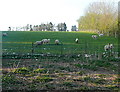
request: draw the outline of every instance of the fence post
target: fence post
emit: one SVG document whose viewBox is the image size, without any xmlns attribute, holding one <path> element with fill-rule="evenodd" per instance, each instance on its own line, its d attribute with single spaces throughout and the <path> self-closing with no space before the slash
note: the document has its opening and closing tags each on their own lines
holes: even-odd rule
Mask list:
<svg viewBox="0 0 120 92">
<path fill-rule="evenodd" d="M 33 56 L 34 50 L 34 43 L 32 41 L 32 49 L 31 50 Z"/>
</svg>

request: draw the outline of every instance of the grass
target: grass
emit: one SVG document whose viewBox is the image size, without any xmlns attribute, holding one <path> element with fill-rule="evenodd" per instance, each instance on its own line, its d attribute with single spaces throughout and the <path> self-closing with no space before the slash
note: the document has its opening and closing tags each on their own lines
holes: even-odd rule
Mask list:
<svg viewBox="0 0 120 92">
<path fill-rule="evenodd" d="M 25 74 L 23 75 L 28 74 L 30 73 L 30 72 L 28 68 L 24 67 L 20 68 L 18 68 L 13 70 L 13 73 L 21 74 Z"/>
<path fill-rule="evenodd" d="M 3 52 L 10 53 L 27 53 L 31 53 L 32 42 L 33 42 L 47 38 L 51 39 L 50 45 L 46 45 L 38 46 L 38 47 L 34 49 L 34 53 L 43 53 L 60 54 L 71 54 L 87 52 L 88 53 L 92 53 L 96 51 L 97 52 L 104 52 L 104 48 L 103 50 L 104 45 L 108 44 L 109 43 L 113 43 L 115 46 L 114 51 L 117 51 L 118 47 L 117 45 L 118 39 L 111 37 L 104 36 L 97 39 L 96 40 L 91 37 L 91 35 L 94 33 L 82 32 L 26 32 L 22 32 L 14 31 L 16 32 L 11 31 L 7 31 L 8 35 L 9 34 L 7 37 L 3 37 L 2 42 L 3 40 L 3 49 L 7 49 L 8 50 Z M 54 45 L 54 40 L 58 38 L 63 45 Z M 75 38 L 79 38 L 80 39 L 80 43 L 79 44 L 75 44 Z"/>
<path fill-rule="evenodd" d="M 34 82 L 32 83 L 37 82 L 39 83 L 40 82 L 48 82 L 54 80 L 50 77 L 45 77 L 37 76 L 36 79 L 31 80 Z"/>
<path fill-rule="evenodd" d="M 46 69 L 42 69 L 38 68 L 39 69 L 34 70 L 34 73 L 46 73 L 48 71 Z"/>
<path fill-rule="evenodd" d="M 118 39 L 111 37 L 104 36 L 97 39 L 92 39 L 91 35 L 95 33 L 81 32 L 17 32 L 7 31 L 8 35 L 7 37 L 3 37 L 3 52 L 9 54 L 14 52 L 12 59 L 6 58 L 8 59 L 3 59 L 2 66 L 3 75 L 2 77 L 3 81 L 2 86 L 3 84 L 3 90 L 29 90 L 33 91 L 38 90 L 88 90 L 118 90 L 118 88 L 117 84 L 118 84 L 120 80 L 117 76 L 117 72 L 119 59 L 112 57 L 108 59 L 92 59 L 92 60 L 84 57 L 85 52 L 86 53 L 91 54 L 100 54 L 104 52 L 103 46 L 108 43 L 113 43 L 115 46 L 114 51 L 117 51 L 118 48 L 117 43 Z M 45 38 L 49 38 L 52 40 L 51 41 L 50 45 L 44 45 L 36 47 L 35 50 L 36 56 L 33 57 L 35 58 L 28 57 L 31 53 L 31 43 L 40 40 L 41 40 Z M 64 45 L 54 45 L 54 41 L 55 39 L 59 39 L 63 44 Z M 16 55 L 16 53 L 21 54 L 26 54 L 26 57 L 22 57 L 22 56 L 18 58 L 14 58 L 14 55 Z M 79 38 L 81 43 L 77 44 L 74 42 L 75 38 Z M 40 54 L 44 55 L 42 56 L 38 55 Z"/>
</svg>

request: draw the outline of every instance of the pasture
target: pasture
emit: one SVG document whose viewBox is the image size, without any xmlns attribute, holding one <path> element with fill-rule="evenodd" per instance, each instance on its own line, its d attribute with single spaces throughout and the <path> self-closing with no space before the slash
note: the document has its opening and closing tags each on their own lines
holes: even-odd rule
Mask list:
<svg viewBox="0 0 120 92">
<path fill-rule="evenodd" d="M 3 37 L 2 42 L 3 40 L 3 53 L 12 53 L 23 54 L 32 53 L 31 48 L 32 50 L 32 42 L 39 41 L 46 38 L 50 39 L 50 44 L 44 45 L 46 44 L 36 47 L 34 47 L 34 54 L 42 54 L 40 53 L 48 54 L 46 53 L 55 54 L 75 54 L 88 53 L 92 53 L 92 54 L 96 52 L 97 53 L 103 53 L 104 51 L 104 46 L 109 43 L 111 43 L 115 45 L 114 51 L 117 52 L 118 48 L 118 39 L 116 38 L 104 36 L 97 39 L 93 39 L 91 36 L 92 34 L 96 34 L 95 33 L 83 32 L 16 32 L 12 32 L 8 31 L 10 32 L 6 32 L 10 35 L 6 37 Z M 61 44 L 59 45 L 54 45 L 54 43 L 55 39 L 59 39 L 59 40 Z M 75 43 L 75 39 L 77 38 L 79 39 L 79 43 L 77 44 Z"/>
<path fill-rule="evenodd" d="M 118 39 L 113 37 L 109 37 L 105 36 L 96 38 L 98 39 L 94 39 L 90 36 L 96 33 L 84 32 L 26 32 L 28 31 L 23 32 L 19 32 L 17 31 L 13 32 L 7 31 L 8 35 L 9 36 L 3 37 L 2 38 L 2 44 L 3 56 L 6 55 L 33 55 L 33 56 L 37 55 L 41 55 L 40 57 L 36 58 L 37 57 L 23 58 L 3 58 L 2 61 L 2 71 L 3 75 L 2 78 L 2 82 L 3 90 L 23 90 L 25 91 L 30 90 L 34 91 L 45 90 L 79 90 L 107 90 L 105 91 L 119 90 L 118 83 L 119 85 L 120 79 L 119 77 L 118 79 L 118 68 L 119 58 L 116 58 L 118 50 Z M 96 58 L 92 59 L 88 58 L 85 58 L 85 54 L 101 55 L 105 52 L 104 50 L 104 46 L 109 43 L 112 43 L 114 46 L 113 51 L 113 55 L 107 58 Z M 34 47 L 34 51 L 32 53 L 32 47 L 33 49 L 32 42 L 33 42 L 41 40 L 46 38 L 50 40 L 50 44 L 44 44 L 37 47 Z M 62 43 L 59 45 L 55 45 L 54 43 L 55 39 L 60 39 L 58 40 Z M 79 40 L 79 44 L 75 43 L 76 38 L 80 39 Z"/>
</svg>

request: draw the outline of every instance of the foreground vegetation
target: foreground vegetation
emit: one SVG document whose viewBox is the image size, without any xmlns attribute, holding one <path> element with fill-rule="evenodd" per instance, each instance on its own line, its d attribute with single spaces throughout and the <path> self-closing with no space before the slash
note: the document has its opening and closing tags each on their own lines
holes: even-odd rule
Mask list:
<svg viewBox="0 0 120 92">
<path fill-rule="evenodd" d="M 88 61 L 84 60 L 82 61 L 78 58 L 70 57 L 72 58 L 47 58 L 47 57 L 43 59 L 10 59 L 12 60 L 4 59 L 3 62 L 3 70 L 2 83 L 3 81 L 2 87 L 3 85 L 3 90 L 117 90 L 119 89 L 118 84 L 120 81 L 120 80 L 118 77 L 118 63 L 119 59 L 109 60 L 110 61 L 103 60 L 105 61 L 101 60 Z"/>
<path fill-rule="evenodd" d="M 2 62 L 2 69 L 3 73 L 2 80 L 2 86 L 3 90 L 57 90 L 119 90 L 118 83 L 119 85 L 120 80 L 118 77 L 118 68 L 119 58 L 114 56 L 114 53 L 110 56 L 106 58 L 107 57 L 100 57 L 99 59 L 99 54 L 103 55 L 104 50 L 103 46 L 109 43 L 115 44 L 114 45 L 113 53 L 114 52 L 118 52 L 118 42 L 117 44 L 118 39 L 113 37 L 104 36 L 97 39 L 92 39 L 91 35 L 96 33 L 78 32 L 10 32 L 9 30 L 8 35 L 9 36 L 3 37 L 3 57 L 10 54 L 11 58 L 3 58 Z M 45 39 L 43 38 L 47 38 L 51 39 L 51 40 L 50 44 L 44 45 L 39 46 L 34 49 L 34 52 L 32 56 L 31 54 L 32 42 L 36 42 L 34 41 Z M 54 45 L 54 41 L 55 39 L 59 39 L 61 43 L 59 44 L 61 45 Z M 80 40 L 78 44 L 75 43 L 75 38 L 79 38 Z M 89 54 L 93 56 L 90 58 L 85 56 L 84 54 Z M 21 54 L 21 57 L 16 56 Z"/>
</svg>

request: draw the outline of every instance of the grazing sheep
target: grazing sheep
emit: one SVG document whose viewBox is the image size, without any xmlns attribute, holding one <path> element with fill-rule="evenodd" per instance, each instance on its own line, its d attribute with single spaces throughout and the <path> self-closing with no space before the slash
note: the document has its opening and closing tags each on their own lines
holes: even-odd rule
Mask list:
<svg viewBox="0 0 120 92">
<path fill-rule="evenodd" d="M 50 39 L 43 39 L 42 42 L 43 40 L 43 44 L 47 44 L 50 43 Z"/>
<path fill-rule="evenodd" d="M 109 49 L 109 45 L 105 45 L 104 48 L 105 51 L 108 51 Z"/>
<path fill-rule="evenodd" d="M 6 33 L 1 34 L 4 36 L 8 36 L 8 34 Z"/>
<path fill-rule="evenodd" d="M 57 38 L 55 41 L 56 46 L 57 45 L 59 44 L 59 40 Z"/>
<path fill-rule="evenodd" d="M 99 34 L 99 36 L 104 36 L 104 34 Z"/>
<path fill-rule="evenodd" d="M 45 44 L 47 43 L 47 39 L 44 39 L 42 40 L 44 45 Z"/>
<path fill-rule="evenodd" d="M 76 37 L 75 42 L 78 43 L 79 41 L 78 37 L 77 39 Z"/>
<path fill-rule="evenodd" d="M 111 51 L 114 47 L 113 44 L 108 43 L 108 44 L 104 46 L 104 50 L 106 51 L 110 51 L 109 50 Z"/>
<path fill-rule="evenodd" d="M 110 49 L 113 49 L 114 48 L 113 44 L 110 44 Z"/>
<path fill-rule="evenodd" d="M 97 37 L 97 35 L 92 35 L 92 38 L 96 39 Z"/>
<path fill-rule="evenodd" d="M 43 41 L 37 41 L 34 43 L 37 47 L 37 45 L 42 45 L 43 43 Z"/>
</svg>

